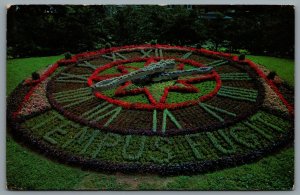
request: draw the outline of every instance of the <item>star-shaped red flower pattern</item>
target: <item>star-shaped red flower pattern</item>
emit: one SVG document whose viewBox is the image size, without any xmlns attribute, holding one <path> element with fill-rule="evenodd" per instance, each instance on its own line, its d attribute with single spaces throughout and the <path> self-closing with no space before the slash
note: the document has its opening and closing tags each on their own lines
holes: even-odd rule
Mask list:
<svg viewBox="0 0 300 195">
<path fill-rule="evenodd" d="M 158 99 L 154 97 L 150 90 L 148 86 L 144 86 L 142 87 L 134 85 L 131 81 L 127 81 L 122 85 L 117 88 L 115 92 L 115 96 L 120 96 L 135 95 L 144 93 L 147 97 L 150 103 L 154 105 L 161 103 L 165 103 L 169 92 L 171 91 L 178 92 L 195 93 L 199 92 L 199 89 L 192 84 L 194 83 L 198 83 L 203 81 L 212 80 L 215 78 L 215 72 L 212 73 L 204 75 L 195 75 L 191 77 L 191 76 L 187 78 L 180 78 L 180 77 L 176 80 L 174 80 L 174 85 L 165 86 L 165 87 L 161 96 L 162 97 Z M 135 70 L 139 69 L 138 67 L 127 65 L 126 65 L 121 64 L 116 67 L 120 72 L 119 74 L 108 74 L 99 76 L 97 80 L 102 80 L 114 77 L 123 75 L 129 73 L 130 70 Z M 150 58 L 145 62 L 144 66 L 148 66 L 149 64 L 157 62 L 154 58 Z M 177 70 L 183 70 L 185 64 L 183 63 L 179 63 L 181 64 L 177 65 Z"/>
</svg>

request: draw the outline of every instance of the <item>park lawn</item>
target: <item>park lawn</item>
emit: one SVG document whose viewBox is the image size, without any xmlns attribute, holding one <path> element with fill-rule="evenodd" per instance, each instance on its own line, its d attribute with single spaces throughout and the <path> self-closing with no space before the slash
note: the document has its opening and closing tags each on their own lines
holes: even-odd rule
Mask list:
<svg viewBox="0 0 300 195">
<path fill-rule="evenodd" d="M 273 57 L 265 56 L 258 56 L 248 55 L 250 56 L 245 56 L 249 59 L 268 68 L 268 69 L 272 71 L 276 71 L 277 74 L 291 86 L 294 86 L 295 84 L 294 65 L 294 60 L 290 59 L 286 59 Z"/>
<path fill-rule="evenodd" d="M 8 95 L 21 81 L 31 75 L 32 72 L 45 68 L 50 64 L 51 64 L 60 59 L 63 58 L 63 55 L 59 55 L 60 56 L 39 57 L 26 58 L 16 59 L 8 59 L 6 68 L 7 68 L 6 74 L 7 76 L 7 90 L 6 94 Z"/>
<path fill-rule="evenodd" d="M 164 177 L 156 175 L 144 174 L 135 174 L 127 175 L 119 173 L 109 174 L 85 171 L 83 171 L 79 168 L 72 167 L 52 161 L 18 143 L 9 135 L 7 135 L 6 144 L 6 163 L 7 184 L 9 189 L 30 190 L 83 190 L 87 189 L 94 190 L 130 190 L 137 189 L 146 190 L 150 189 L 163 190 L 292 190 L 294 182 L 294 146 L 283 148 L 279 153 L 265 158 L 255 163 L 227 169 L 210 173 L 187 176 L 174 176 Z M 63 56 L 54 56 L 50 57 L 42 57 L 18 59 L 9 59 L 7 62 L 7 94 L 10 94 L 15 87 L 25 78 L 31 75 L 33 71 L 43 68 L 61 58 Z M 294 86 L 294 61 L 290 60 L 260 56 L 248 56 L 252 60 L 274 70 L 285 80 Z M 288 68 L 281 69 L 277 66 L 286 63 Z"/>
</svg>

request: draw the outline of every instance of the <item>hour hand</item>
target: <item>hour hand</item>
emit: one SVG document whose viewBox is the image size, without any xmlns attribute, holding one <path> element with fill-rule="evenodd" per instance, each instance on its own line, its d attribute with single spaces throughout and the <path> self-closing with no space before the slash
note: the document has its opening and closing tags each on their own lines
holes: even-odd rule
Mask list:
<svg viewBox="0 0 300 195">
<path fill-rule="evenodd" d="M 122 76 L 104 80 L 96 83 L 96 84 L 92 86 L 95 89 L 100 91 L 107 90 L 114 88 L 128 81 L 130 81 L 141 78 L 151 75 L 167 71 L 174 70 L 176 66 L 176 64 L 174 60 L 162 60 L 158 62 L 150 64 L 150 65 Z"/>
</svg>

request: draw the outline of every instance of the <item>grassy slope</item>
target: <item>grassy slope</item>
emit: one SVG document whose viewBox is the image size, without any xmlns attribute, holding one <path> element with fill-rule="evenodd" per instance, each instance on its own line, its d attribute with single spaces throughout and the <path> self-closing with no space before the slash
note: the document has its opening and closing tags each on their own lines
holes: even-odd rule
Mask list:
<svg viewBox="0 0 300 195">
<path fill-rule="evenodd" d="M 46 67 L 50 64 L 64 57 L 62 55 L 60 56 L 41 57 L 31 58 L 15 59 L 11 59 L 7 60 L 7 93 L 5 94 L 10 94 L 11 91 L 24 79 L 29 76 L 31 76 L 31 73 L 38 70 Z"/>
<path fill-rule="evenodd" d="M 9 136 L 7 138 L 7 182 L 10 187 L 14 189 L 62 189 L 66 190 L 75 189 L 97 189 L 101 190 L 106 189 L 118 190 L 125 189 L 171 189 L 182 190 L 186 189 L 195 190 L 272 190 L 284 190 L 291 189 L 294 182 L 294 148 L 285 148 L 280 153 L 265 158 L 256 163 L 241 166 L 211 173 L 189 176 L 162 177 L 155 175 L 140 175 L 136 174 L 130 175 L 126 175 L 118 173 L 114 174 L 107 174 L 83 171 L 82 170 L 53 162 L 36 153 L 31 151 L 17 143 Z M 26 77 L 32 72 L 46 66 L 63 56 L 52 56 L 54 57 L 33 58 L 8 60 L 7 69 L 7 95 Z M 249 58 L 264 65 L 272 70 L 276 70 L 279 75 L 290 83 L 294 83 L 294 68 L 294 62 L 290 60 L 258 56 L 249 56 Z M 278 64 L 289 64 L 286 69 L 279 69 Z"/>
<path fill-rule="evenodd" d="M 263 65 L 267 67 L 269 70 L 276 71 L 277 74 L 289 84 L 292 86 L 294 86 L 295 79 L 294 72 L 294 60 L 288 59 L 277 58 L 273 57 L 259 56 L 252 56 L 250 55 L 246 57 L 255 62 Z"/>
</svg>

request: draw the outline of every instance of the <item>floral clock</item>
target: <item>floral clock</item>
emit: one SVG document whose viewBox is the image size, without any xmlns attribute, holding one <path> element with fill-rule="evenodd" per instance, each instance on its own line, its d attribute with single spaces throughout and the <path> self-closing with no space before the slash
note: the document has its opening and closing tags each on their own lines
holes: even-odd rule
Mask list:
<svg viewBox="0 0 300 195">
<path fill-rule="evenodd" d="M 63 59 L 45 69 L 38 80 L 27 79 L 18 86 L 8 99 L 8 119 L 13 135 L 44 154 L 67 164 L 79 166 L 85 169 L 104 171 L 145 172 L 156 172 L 162 174 L 171 174 L 204 172 L 251 162 L 269 154 L 293 139 L 293 108 L 275 86 L 266 76 L 263 69 L 249 60 L 240 60 L 234 55 L 193 48 L 164 45 L 134 45 L 100 50 L 75 55 L 70 59 Z M 129 75 L 135 75 L 171 60 L 173 65 L 171 69 L 162 69 L 155 73 L 146 73 L 137 79 L 130 79 Z M 123 81 L 105 89 L 96 88 L 102 83 L 107 83 L 118 79 Z M 207 71 L 188 74 L 187 73 L 201 70 Z M 174 72 L 179 75 L 171 76 Z"/>
</svg>

